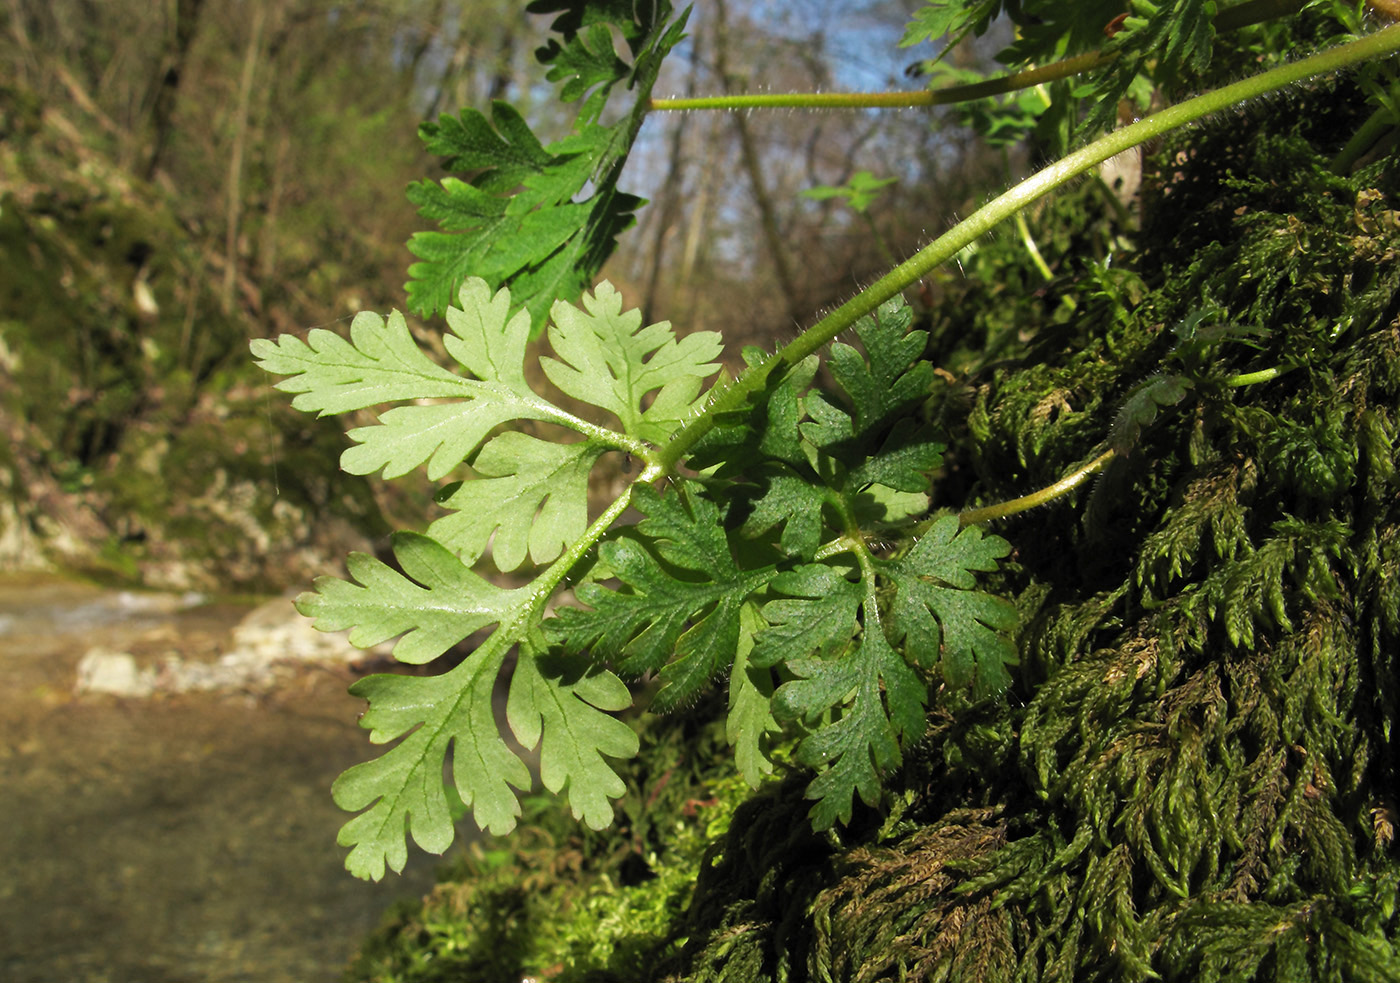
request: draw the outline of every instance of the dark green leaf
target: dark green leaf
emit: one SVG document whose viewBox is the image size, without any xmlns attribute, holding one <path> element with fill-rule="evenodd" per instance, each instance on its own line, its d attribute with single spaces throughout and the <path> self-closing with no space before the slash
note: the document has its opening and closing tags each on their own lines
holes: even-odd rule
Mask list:
<svg viewBox="0 0 1400 983">
<path fill-rule="evenodd" d="M 664 684 L 656 699 L 661 707 L 674 707 L 692 698 L 705 683 L 731 666 L 740 640 L 740 613 L 745 600 L 775 575 L 775 567 L 742 571 L 734 561 L 722 529 L 717 508 L 689 484 L 690 511 L 679 494 L 662 496 L 646 485 L 636 487 L 633 504 L 646 516 L 637 526 L 641 537 L 620 539 L 600 545 L 600 559 L 624 587 L 616 592 L 593 582 L 577 587 L 577 598 L 592 610 L 565 608 L 549 625 L 551 634 L 571 653 L 591 652 L 595 659 L 613 663 L 626 673 L 659 672 Z M 663 560 L 683 574 L 681 580 L 661 565 Z"/>
<path fill-rule="evenodd" d="M 1154 422 L 1160 407 L 1177 405 L 1194 385 L 1185 377 L 1172 375 L 1155 377 L 1142 385 L 1132 394 L 1119 412 L 1110 431 L 1109 445 L 1119 455 L 1128 455 L 1137 443 L 1141 432 Z"/>
<path fill-rule="evenodd" d="M 958 689 L 971 689 L 975 700 L 1001 694 L 1011 684 L 1005 666 L 1017 663 L 1017 653 L 1006 634 L 1016 624 L 1016 610 L 1009 602 L 974 589 L 976 572 L 992 571 L 1011 548 L 1000 537 L 984 536 L 976 526 L 959 530 L 957 516 L 948 516 L 935 523 L 905 556 L 881 564 L 881 570 L 896 586 L 889 617 L 892 642 L 903 641 L 908 655 L 926 669 L 938 665 L 948 686 Z"/>
</svg>

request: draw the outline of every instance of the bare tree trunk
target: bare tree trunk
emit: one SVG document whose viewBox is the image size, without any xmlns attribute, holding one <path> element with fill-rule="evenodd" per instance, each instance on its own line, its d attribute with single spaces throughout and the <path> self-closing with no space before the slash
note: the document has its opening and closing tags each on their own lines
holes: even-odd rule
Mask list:
<svg viewBox="0 0 1400 983">
<path fill-rule="evenodd" d="M 225 312 L 233 312 L 238 269 L 238 245 L 242 206 L 242 173 L 249 128 L 251 96 L 263 35 L 266 11 L 262 0 L 255 0 L 252 27 L 245 55 L 240 82 L 233 143 L 231 150 L 227 184 L 225 263 L 222 287 L 222 302 Z"/>
<path fill-rule="evenodd" d="M 25 23 L 25 14 L 18 0 L 8 0 L 7 6 L 9 11 L 7 17 L 11 36 L 14 42 L 16 56 L 10 60 L 20 80 L 28 84 L 28 74 L 37 67 L 32 46 Z"/>
<path fill-rule="evenodd" d="M 199 15 L 205 0 L 176 0 L 174 31 L 162 60 L 160 75 L 152 107 L 153 134 L 150 152 L 143 170 L 146 180 L 152 179 L 162 164 L 173 129 L 174 112 L 189 51 L 196 33 Z"/>
<path fill-rule="evenodd" d="M 680 214 L 684 167 L 685 136 L 692 115 L 683 113 L 674 125 L 671 136 L 667 174 L 657 196 L 660 202 L 659 217 L 657 221 L 642 305 L 643 323 L 653 323 L 667 243 Z M 687 95 L 692 96 L 696 93 L 702 55 L 703 36 L 697 34 L 694 41 L 691 70 L 687 83 Z"/>
<path fill-rule="evenodd" d="M 798 301 L 789 258 L 783 242 L 777 216 L 765 184 L 757 150 L 745 116 L 741 113 L 732 113 L 730 118 L 740 145 L 741 157 L 759 215 L 765 241 L 788 315 L 799 324 L 805 313 Z M 730 90 L 731 82 L 726 59 L 728 41 L 725 0 L 716 0 L 716 12 L 719 26 L 717 32 L 716 65 L 726 92 Z"/>
</svg>

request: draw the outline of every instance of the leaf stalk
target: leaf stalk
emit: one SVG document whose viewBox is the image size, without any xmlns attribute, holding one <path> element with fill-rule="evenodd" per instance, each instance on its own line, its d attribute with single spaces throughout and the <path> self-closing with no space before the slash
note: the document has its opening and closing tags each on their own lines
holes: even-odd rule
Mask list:
<svg viewBox="0 0 1400 983">
<path fill-rule="evenodd" d="M 1087 464 L 1080 467 L 1051 485 L 1025 496 L 1008 501 L 967 511 L 959 514 L 960 527 L 1007 517 L 1038 507 L 1066 494 L 1085 482 L 1088 478 L 1102 470 L 1116 454 L 1111 449 L 1104 452 Z"/>
<path fill-rule="evenodd" d="M 1315 76 L 1329 74 L 1400 51 L 1400 24 L 1190 99 L 1106 135 L 1046 167 L 982 206 L 974 213 L 817 322 L 781 350 L 753 364 L 713 397 L 703 412 L 681 428 L 654 458 L 668 473 L 716 423 L 719 414 L 739 409 L 751 395 L 761 389 L 773 371 L 800 363 L 885 302 L 948 261 L 965 248 L 1028 205 L 1116 155 L 1213 114 Z"/>
</svg>

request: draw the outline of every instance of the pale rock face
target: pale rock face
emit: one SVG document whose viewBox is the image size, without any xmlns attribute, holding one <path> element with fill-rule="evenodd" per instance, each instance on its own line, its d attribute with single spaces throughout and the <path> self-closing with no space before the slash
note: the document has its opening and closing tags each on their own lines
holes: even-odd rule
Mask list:
<svg viewBox="0 0 1400 983">
<path fill-rule="evenodd" d="M 254 610 L 234 629 L 231 650 L 222 658 L 251 663 L 272 663 L 282 661 L 303 661 L 333 663 L 351 662 L 364 657 L 364 652 L 349 644 L 345 633 L 329 633 L 315 630 L 311 620 L 299 614 L 288 599 L 280 598 L 263 604 Z"/>
<path fill-rule="evenodd" d="M 281 598 L 264 603 L 252 611 L 235 627 L 217 660 L 192 659 L 173 651 L 154 660 L 138 660 L 134 655 L 100 646 L 91 647 L 78 664 L 74 695 L 103 694 L 124 697 L 145 697 L 157 693 L 177 693 L 199 691 L 265 691 L 273 687 L 295 665 L 343 665 L 374 655 L 388 655 L 393 643 L 387 643 L 367 652 L 350 645 L 345 632 L 325 633 L 313 629 L 311 620 L 297 613 L 289 599 Z M 175 602 L 193 603 L 197 601 L 171 598 Z"/>
<path fill-rule="evenodd" d="M 155 673 L 149 668 L 143 669 L 139 667 L 135 658 L 129 653 L 114 651 L 101 646 L 96 646 L 88 651 L 78 663 L 75 693 L 96 693 L 130 697 L 142 697 L 151 695 L 155 690 Z"/>
</svg>

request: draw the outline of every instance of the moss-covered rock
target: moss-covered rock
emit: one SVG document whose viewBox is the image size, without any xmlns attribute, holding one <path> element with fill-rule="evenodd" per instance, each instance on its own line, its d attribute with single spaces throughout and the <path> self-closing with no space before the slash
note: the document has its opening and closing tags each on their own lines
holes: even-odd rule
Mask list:
<svg viewBox="0 0 1400 983">
<path fill-rule="evenodd" d="M 345 444 L 342 428 L 306 421 L 272 396 L 247 352 L 247 338 L 266 332 L 247 305 L 226 312 L 214 288 L 216 258 L 181 220 L 174 195 L 138 179 L 110 160 L 59 109 L 43 109 L 21 89 L 3 88 L 0 102 L 0 256 L 0 568 L 62 567 L 166 588 L 274 591 L 305 582 L 351 549 L 365 549 L 385 528 L 374 494 L 364 480 L 327 481 Z"/>
</svg>

